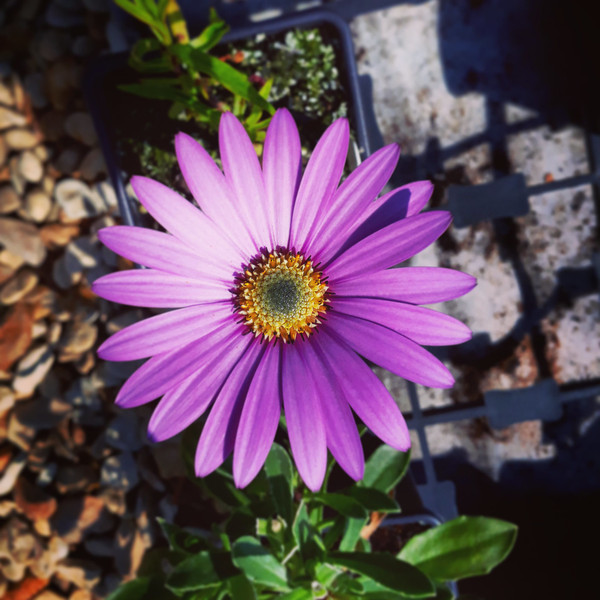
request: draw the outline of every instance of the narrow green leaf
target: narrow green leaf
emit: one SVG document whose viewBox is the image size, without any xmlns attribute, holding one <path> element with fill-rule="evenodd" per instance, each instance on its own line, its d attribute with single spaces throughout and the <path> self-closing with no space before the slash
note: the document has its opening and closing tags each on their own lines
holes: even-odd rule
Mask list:
<svg viewBox="0 0 600 600">
<path fill-rule="evenodd" d="M 366 510 L 387 513 L 396 513 L 401 512 L 400 508 L 397 502 L 385 493 L 378 489 L 370 487 L 361 487 L 353 484 L 348 490 L 348 494 L 362 505 Z"/>
<path fill-rule="evenodd" d="M 366 462 L 363 480 L 358 484 L 364 487 L 370 488 L 374 488 L 386 493 L 393 489 L 404 476 L 408 468 L 410 459 L 410 452 L 400 452 L 386 445 L 380 445 Z"/>
<path fill-rule="evenodd" d="M 180 7 L 176 0 L 168 0 L 168 2 L 163 13 L 163 18 L 165 18 L 173 38 L 179 43 L 184 44 L 189 42 L 189 37 L 186 22 Z"/>
<path fill-rule="evenodd" d="M 217 17 L 216 21 L 212 22 L 195 38 L 190 41 L 190 45 L 195 48 L 206 51 L 210 50 L 219 43 L 224 35 L 228 32 L 230 28 L 224 21 Z"/>
<path fill-rule="evenodd" d="M 180 593 L 197 590 L 218 585 L 224 580 L 233 577 L 239 573 L 232 564 L 229 552 L 212 552 L 203 551 L 189 557 L 177 565 L 167 578 L 166 586 L 175 593 Z"/>
<path fill-rule="evenodd" d="M 132 84 L 127 84 L 119 85 L 118 88 L 123 91 L 134 94 L 147 99 L 165 100 L 176 101 L 184 103 L 186 99 L 184 94 L 180 90 L 170 87 L 164 85 L 148 83 L 136 83 Z"/>
<path fill-rule="evenodd" d="M 399 592 L 410 598 L 423 598 L 433 594 L 435 590 L 433 583 L 417 568 L 386 553 L 341 552 L 337 551 L 328 553 L 328 560 L 333 563 L 346 568 L 354 572 L 368 577 L 380 584 L 393 591 Z"/>
<path fill-rule="evenodd" d="M 261 96 L 246 76 L 227 63 L 200 50 L 194 49 L 191 55 L 192 62 L 196 70 L 212 77 L 231 92 L 244 98 L 254 104 L 259 106 L 273 115 L 275 111 L 273 106 Z"/>
<path fill-rule="evenodd" d="M 276 443 L 274 443 L 266 459 L 264 468 L 266 473 L 270 492 L 277 511 L 289 526 L 292 520 L 292 502 L 293 496 L 292 477 L 293 469 L 291 460 L 289 455 L 283 447 Z"/>
<path fill-rule="evenodd" d="M 117 5 L 123 10 L 142 22 L 149 25 L 154 23 L 153 16 L 147 11 L 133 2 L 129 0 L 114 0 Z"/>
<path fill-rule="evenodd" d="M 515 542 L 517 534 L 517 526 L 502 520 L 484 517 L 472 517 L 463 516 L 417 535 L 410 540 L 398 555 L 402 559 L 418 567 L 429 576 L 439 581 L 454 580 L 488 573 L 508 556 Z"/>
<path fill-rule="evenodd" d="M 170 61 L 166 55 L 161 53 L 162 47 L 158 40 L 150 38 L 139 39 L 133 46 L 129 58 L 129 66 L 139 72 L 148 73 L 164 73 L 172 70 Z M 157 53 L 153 58 L 147 59 L 149 53 Z"/>
<path fill-rule="evenodd" d="M 310 499 L 323 504 L 332 508 L 344 516 L 358 519 L 365 518 L 367 515 L 365 508 L 356 500 L 352 497 L 336 493 L 328 493 L 324 492 L 315 494 Z"/>
<path fill-rule="evenodd" d="M 232 549 L 233 558 L 233 562 L 238 568 L 242 570 L 249 580 L 279 591 L 289 591 L 285 567 L 265 548 L 261 544 L 259 540 L 251 536 L 243 536 L 234 542 Z"/>
</svg>

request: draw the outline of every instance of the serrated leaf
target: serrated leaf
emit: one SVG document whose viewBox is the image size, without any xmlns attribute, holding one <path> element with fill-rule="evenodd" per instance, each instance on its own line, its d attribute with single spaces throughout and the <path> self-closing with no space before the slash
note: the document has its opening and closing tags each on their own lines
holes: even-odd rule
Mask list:
<svg viewBox="0 0 600 600">
<path fill-rule="evenodd" d="M 365 471 L 363 479 L 358 485 L 368 488 L 374 488 L 386 493 L 393 489 L 405 475 L 409 465 L 410 459 L 410 452 L 400 452 L 386 445 L 380 445 L 365 463 Z"/>
<path fill-rule="evenodd" d="M 382 586 L 411 598 L 424 598 L 435 593 L 435 587 L 425 574 L 415 567 L 386 553 L 341 552 L 337 551 L 328 553 L 328 561 L 370 578 Z"/>
<path fill-rule="evenodd" d="M 488 573 L 508 556 L 515 542 L 517 534 L 517 526 L 502 520 L 484 517 L 472 517 L 463 516 L 417 535 L 410 540 L 398 555 L 402 559 L 418 567 L 431 577 L 439 581 L 455 580 Z"/>
<path fill-rule="evenodd" d="M 287 580 L 286 568 L 273 556 L 270 551 L 262 546 L 259 540 L 251 536 L 243 536 L 234 542 L 232 549 L 233 561 L 234 565 L 244 572 L 250 581 L 260 584 L 279 591 L 289 591 Z"/>
</svg>

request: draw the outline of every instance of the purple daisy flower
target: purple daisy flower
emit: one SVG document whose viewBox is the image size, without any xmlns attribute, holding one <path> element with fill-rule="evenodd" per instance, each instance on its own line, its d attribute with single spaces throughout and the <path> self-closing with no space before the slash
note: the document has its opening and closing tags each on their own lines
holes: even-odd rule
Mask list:
<svg viewBox="0 0 600 600">
<path fill-rule="evenodd" d="M 181 132 L 176 138 L 176 153 L 185 181 L 201 210 L 162 184 L 139 176 L 131 180 L 140 201 L 168 233 L 128 226 L 115 226 L 99 231 L 100 241 L 119 254 L 149 268 L 112 273 L 97 280 L 92 287 L 99 296 L 123 304 L 174 309 L 126 327 L 107 340 L 98 351 L 101 358 L 116 361 L 150 358 L 123 384 L 115 403 L 128 409 L 161 397 L 149 423 L 149 436 L 158 442 L 176 435 L 211 408 L 197 446 L 195 466 L 198 477 L 211 473 L 233 452 L 233 475 L 237 486 L 245 487 L 261 469 L 274 438 L 283 408 L 292 452 L 301 477 L 311 490 L 319 490 L 326 470 L 327 448 L 352 479 L 363 478 L 364 456 L 353 412 L 383 441 L 402 452 L 410 447 L 409 433 L 398 406 L 361 356 L 404 378 L 427 386 L 447 388 L 455 383 L 451 374 L 423 345 L 459 344 L 470 338 L 470 329 L 454 318 L 418 305 L 453 299 L 474 288 L 475 278 L 446 268 L 409 267 L 390 269 L 432 244 L 450 225 L 450 214 L 441 210 L 420 214 L 434 189 L 429 182 L 416 182 L 397 189 L 375 200 L 393 172 L 400 153 L 395 143 L 376 151 L 340 184 L 349 142 L 348 121 L 338 118 L 320 138 L 302 176 L 300 139 L 292 116 L 284 109 L 277 111 L 267 131 L 261 166 L 251 141 L 239 121 L 229 112 L 222 116 L 218 135 L 224 174 L 198 142 Z"/>
</svg>

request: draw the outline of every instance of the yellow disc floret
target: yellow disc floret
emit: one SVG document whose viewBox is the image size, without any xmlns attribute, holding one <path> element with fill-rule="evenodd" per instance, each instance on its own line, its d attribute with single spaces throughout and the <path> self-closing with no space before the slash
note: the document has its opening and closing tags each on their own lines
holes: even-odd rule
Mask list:
<svg viewBox="0 0 600 600">
<path fill-rule="evenodd" d="M 270 252 L 264 252 L 251 261 L 242 274 L 238 276 L 234 293 L 234 302 L 239 313 L 243 316 L 244 322 L 256 336 L 263 335 L 268 341 L 275 337 L 280 338 L 285 342 L 294 341 L 299 334 L 310 335 L 315 327 L 320 323 L 318 314 L 326 312 L 327 294 L 328 287 L 320 271 L 315 270 L 311 260 L 305 260 L 302 255 L 294 252 L 277 250 Z"/>
</svg>

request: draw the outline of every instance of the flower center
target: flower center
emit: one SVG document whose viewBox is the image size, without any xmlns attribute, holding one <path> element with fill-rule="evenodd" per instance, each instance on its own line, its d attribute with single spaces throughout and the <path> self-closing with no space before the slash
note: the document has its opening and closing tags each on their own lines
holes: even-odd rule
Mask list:
<svg viewBox="0 0 600 600">
<path fill-rule="evenodd" d="M 319 322 L 319 313 L 326 313 L 327 293 L 328 287 L 320 271 L 315 270 L 311 260 L 305 260 L 301 254 L 284 250 L 277 250 L 269 253 L 265 251 L 257 256 L 244 268 L 244 272 L 236 278 L 236 285 L 233 291 L 236 309 L 244 318 L 244 322 L 256 336 L 263 335 L 268 341 L 274 337 L 281 338 L 285 342 L 294 341 L 298 334 L 310 335 Z"/>
</svg>

